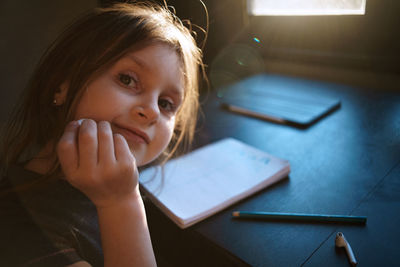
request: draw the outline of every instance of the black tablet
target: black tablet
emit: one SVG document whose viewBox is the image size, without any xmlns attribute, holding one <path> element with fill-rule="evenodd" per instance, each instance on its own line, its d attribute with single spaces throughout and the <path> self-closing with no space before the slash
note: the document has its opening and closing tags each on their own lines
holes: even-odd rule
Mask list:
<svg viewBox="0 0 400 267">
<path fill-rule="evenodd" d="M 340 100 L 328 94 L 327 88 L 337 85 L 328 83 L 277 75 L 261 74 L 250 77 L 228 86 L 218 89 L 217 92 L 222 107 L 233 112 L 277 123 L 303 128 L 308 127 L 330 114 L 339 108 L 341 104 Z"/>
</svg>

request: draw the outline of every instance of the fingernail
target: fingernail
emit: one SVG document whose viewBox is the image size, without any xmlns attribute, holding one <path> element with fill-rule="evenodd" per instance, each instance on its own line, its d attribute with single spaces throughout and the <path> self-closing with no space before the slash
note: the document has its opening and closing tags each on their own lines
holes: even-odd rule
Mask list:
<svg viewBox="0 0 400 267">
<path fill-rule="evenodd" d="M 82 118 L 77 120 L 76 120 L 79 125 L 82 125 L 83 121 L 86 120 L 92 120 L 87 118 Z"/>
</svg>

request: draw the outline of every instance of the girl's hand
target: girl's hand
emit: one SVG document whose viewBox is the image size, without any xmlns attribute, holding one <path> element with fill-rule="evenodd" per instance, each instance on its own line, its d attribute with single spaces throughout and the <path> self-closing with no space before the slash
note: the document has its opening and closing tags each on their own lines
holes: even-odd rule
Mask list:
<svg viewBox="0 0 400 267">
<path fill-rule="evenodd" d="M 141 197 L 138 188 L 138 172 L 134 156 L 132 154 L 124 137 L 119 134 L 113 134 L 109 122 L 101 121 L 97 123 L 93 120 L 85 119 L 80 126 L 78 121 L 73 121 L 67 125 L 66 129 L 57 146 L 57 152 L 62 169 L 69 183 L 81 191 L 91 199 L 97 208 L 106 208 L 111 206 L 120 204 L 125 201 L 136 200 Z"/>
</svg>

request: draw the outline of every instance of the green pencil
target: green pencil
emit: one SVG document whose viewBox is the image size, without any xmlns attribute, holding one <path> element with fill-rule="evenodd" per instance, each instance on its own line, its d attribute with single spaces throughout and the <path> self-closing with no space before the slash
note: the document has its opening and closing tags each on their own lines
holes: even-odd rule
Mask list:
<svg viewBox="0 0 400 267">
<path fill-rule="evenodd" d="M 339 222 L 354 223 L 365 224 L 367 220 L 367 217 L 363 216 L 334 215 L 312 214 L 290 213 L 265 212 L 256 212 L 240 211 L 236 211 L 231 214 L 235 218 L 261 219 L 291 220 L 294 221 L 298 220 L 302 221 L 319 222 Z"/>
</svg>

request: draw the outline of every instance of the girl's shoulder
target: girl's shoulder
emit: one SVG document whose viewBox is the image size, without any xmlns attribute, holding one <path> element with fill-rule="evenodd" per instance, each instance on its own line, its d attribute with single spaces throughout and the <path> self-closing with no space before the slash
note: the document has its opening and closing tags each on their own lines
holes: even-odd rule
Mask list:
<svg viewBox="0 0 400 267">
<path fill-rule="evenodd" d="M 96 212 L 95 208 L 84 196 L 65 181 L 59 180 L 42 187 L 28 190 L 12 191 L 0 199 L 0 237 L 0 248 L 0 258 L 2 262 L 11 263 L 6 266 L 17 266 L 36 261 L 40 263 L 32 266 L 59 266 L 59 261 L 65 266 L 76 264 L 71 266 L 78 267 L 85 266 L 82 259 L 79 255 L 84 254 L 93 255 L 91 261 L 101 256 L 100 237 L 98 231 Z M 11 190 L 18 186 L 26 184 L 35 179 L 40 179 L 41 175 L 26 170 L 20 166 L 12 166 L 2 180 L 2 189 Z"/>
</svg>

